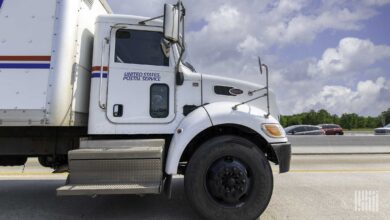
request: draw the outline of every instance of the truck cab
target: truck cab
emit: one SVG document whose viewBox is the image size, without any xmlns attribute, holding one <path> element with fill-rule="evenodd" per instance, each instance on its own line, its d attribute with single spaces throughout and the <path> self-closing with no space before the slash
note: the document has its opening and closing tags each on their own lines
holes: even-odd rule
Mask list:
<svg viewBox="0 0 390 220">
<path fill-rule="evenodd" d="M 163 136 L 170 141 L 166 172 L 170 174 L 175 174 L 182 155 L 185 151 L 192 138 L 208 129 L 219 127 L 223 130 L 236 130 L 244 132 L 253 137 L 258 136 L 265 146 L 273 142 L 280 143 L 286 143 L 287 139 L 277 120 L 278 112 L 273 93 L 269 92 L 270 103 L 263 99 L 256 99 L 249 103 L 240 104 L 257 96 L 253 91 L 263 90 L 264 86 L 257 84 L 230 78 L 195 72 L 195 68 L 181 59 L 183 49 L 177 44 L 169 42 L 164 35 L 164 24 L 162 20 L 149 20 L 145 17 L 125 15 L 104 15 L 97 18 L 95 30 L 93 65 L 91 75 L 91 86 L 89 114 L 88 134 L 92 136 L 111 135 L 148 135 Z M 264 125 L 276 126 L 272 129 L 280 130 L 280 136 L 276 137 L 269 134 Z M 269 158 L 275 156 L 275 149 L 264 147 L 264 151 L 269 154 Z M 266 112 L 267 106 L 271 112 Z"/>
</svg>

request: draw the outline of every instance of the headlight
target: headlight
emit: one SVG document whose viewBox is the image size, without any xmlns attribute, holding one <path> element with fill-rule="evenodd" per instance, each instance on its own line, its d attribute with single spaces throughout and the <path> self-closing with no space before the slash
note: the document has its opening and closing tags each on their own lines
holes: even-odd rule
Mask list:
<svg viewBox="0 0 390 220">
<path fill-rule="evenodd" d="M 285 137 L 285 133 L 282 127 L 278 124 L 262 124 L 262 130 L 269 136 L 273 138 L 283 138 Z"/>
</svg>

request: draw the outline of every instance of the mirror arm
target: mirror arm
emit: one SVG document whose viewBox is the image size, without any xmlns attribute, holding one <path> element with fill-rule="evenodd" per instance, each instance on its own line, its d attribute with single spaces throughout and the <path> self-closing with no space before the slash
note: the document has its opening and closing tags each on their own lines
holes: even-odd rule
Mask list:
<svg viewBox="0 0 390 220">
<path fill-rule="evenodd" d="M 180 11 L 182 12 L 182 17 L 181 15 L 182 23 L 182 40 L 183 46 L 181 47 L 184 47 L 185 37 L 185 32 L 184 30 L 185 26 L 184 21 L 185 23 L 185 18 L 186 10 L 182 2 L 180 1 L 179 1 L 181 9 Z"/>
<path fill-rule="evenodd" d="M 265 64 L 260 65 L 265 68 L 266 72 L 266 85 L 265 89 L 266 87 L 267 101 L 267 115 L 266 113 L 265 117 L 268 118 L 270 114 L 270 110 L 269 95 L 269 77 L 268 66 Z"/>
<path fill-rule="evenodd" d="M 176 81 L 177 85 L 182 85 L 184 80 L 184 77 L 182 73 L 180 73 L 180 65 L 185 51 L 184 36 L 184 23 L 185 9 L 183 3 L 179 0 L 179 1 L 177 4 L 177 5 L 182 13 L 181 19 L 183 20 L 181 21 L 182 36 L 180 41 L 180 37 L 179 35 L 179 40 L 177 43 L 177 45 L 181 48 L 179 57 L 178 61 L 176 65 Z"/>
<path fill-rule="evenodd" d="M 146 21 L 147 22 L 161 18 L 162 18 L 165 16 L 163 15 L 155 17 L 149 19 L 138 22 L 139 25 L 146 25 Z"/>
<path fill-rule="evenodd" d="M 185 51 L 185 47 L 179 43 L 176 44 L 181 48 L 181 49 L 179 57 L 175 68 L 176 76 L 176 84 L 178 85 L 182 85 L 184 80 L 184 76 L 183 75 L 180 71 L 180 65 Z"/>
</svg>

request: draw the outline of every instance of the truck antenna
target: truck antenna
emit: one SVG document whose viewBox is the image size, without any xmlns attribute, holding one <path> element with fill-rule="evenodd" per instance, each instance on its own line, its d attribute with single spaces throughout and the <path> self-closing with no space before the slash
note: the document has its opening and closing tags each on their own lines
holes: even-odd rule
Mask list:
<svg viewBox="0 0 390 220">
<path fill-rule="evenodd" d="M 258 57 L 258 59 L 260 74 L 264 73 L 263 72 L 263 67 L 265 68 L 266 76 L 266 86 L 262 88 L 254 90 L 248 92 L 248 95 L 252 95 L 256 92 L 263 91 L 261 90 L 266 90 L 266 92 L 262 95 L 254 98 L 247 101 L 242 102 L 233 106 L 232 108 L 233 110 L 237 110 L 237 107 L 244 104 L 248 103 L 261 98 L 264 97 L 268 98 L 267 99 L 267 114 L 263 115 L 267 118 L 269 117 L 270 113 L 269 94 L 269 74 L 268 67 L 266 64 L 262 64 L 260 57 Z"/>
</svg>

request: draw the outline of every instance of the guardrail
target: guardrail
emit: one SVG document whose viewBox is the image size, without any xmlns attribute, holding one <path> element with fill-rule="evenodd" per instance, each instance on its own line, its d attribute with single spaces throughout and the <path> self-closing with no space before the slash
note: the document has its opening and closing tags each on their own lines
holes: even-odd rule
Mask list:
<svg viewBox="0 0 390 220">
<path fill-rule="evenodd" d="M 377 154 L 390 153 L 390 135 L 386 136 L 325 136 L 288 136 L 289 141 L 292 145 L 292 153 L 295 154 Z"/>
</svg>

